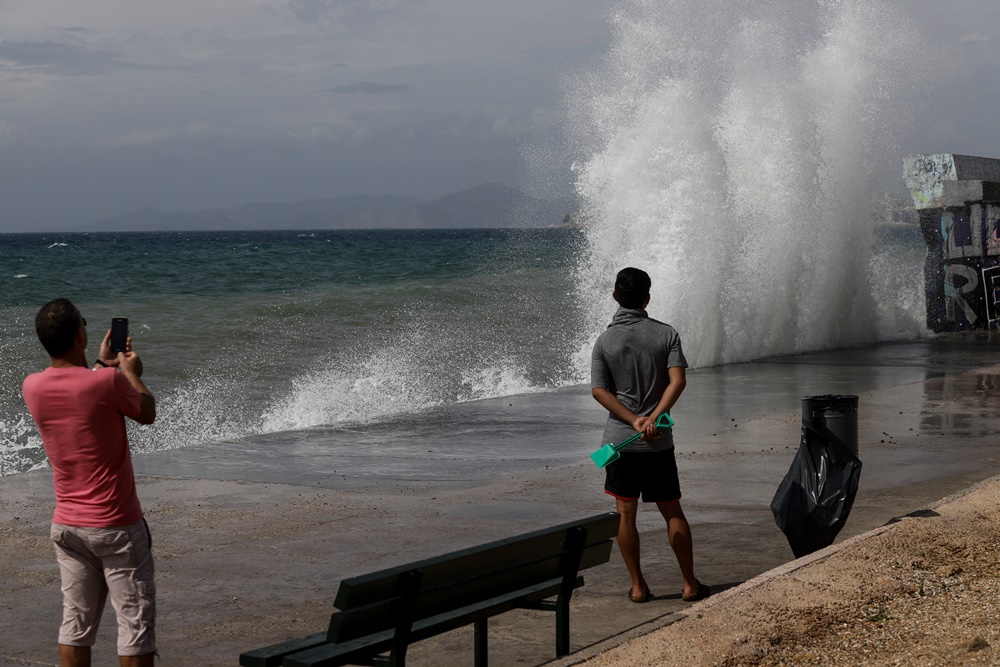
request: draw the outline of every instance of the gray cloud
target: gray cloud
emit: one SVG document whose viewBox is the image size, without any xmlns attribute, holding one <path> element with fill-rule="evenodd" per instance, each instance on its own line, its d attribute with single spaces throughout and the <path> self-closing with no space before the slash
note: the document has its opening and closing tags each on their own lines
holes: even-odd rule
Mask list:
<svg viewBox="0 0 1000 667">
<path fill-rule="evenodd" d="M 559 102 L 566 75 L 591 70 L 606 50 L 611 33 L 607 15 L 650 4 L 639 0 L 510 0 L 499 2 L 460 0 L 278 0 L 147 3 L 143 12 L 124 12 L 114 0 L 22 2 L 18 12 L 5 12 L 0 61 L 0 229 L 72 226 L 150 206 L 163 210 L 189 210 L 261 200 L 283 201 L 372 192 L 405 194 L 429 199 L 486 181 L 517 182 L 526 173 L 520 150 L 537 139 L 538 109 L 550 109 L 545 126 L 555 144 L 573 121 L 573 111 Z M 886 0 L 901 5 L 966 59 L 967 80 L 956 81 L 953 105 L 917 104 L 927 112 L 920 133 L 904 142 L 911 152 L 952 151 L 1000 157 L 992 111 L 1000 101 L 996 72 L 1000 59 L 1000 39 L 989 39 L 1000 11 L 996 0 Z M 555 155 L 527 177 L 566 187 L 572 177 L 560 151 L 544 146 L 533 153 Z M 793 9 L 796 0 L 777 0 L 761 6 Z"/>
<path fill-rule="evenodd" d="M 120 54 L 113 51 L 90 50 L 79 46 L 48 41 L 29 42 L 4 40 L 0 42 L 0 60 L 7 61 L 18 67 L 42 68 L 70 75 L 77 74 L 98 74 L 106 72 L 120 65 Z"/>
<path fill-rule="evenodd" d="M 962 34 L 959 38 L 959 43 L 963 44 L 973 42 L 987 42 L 992 41 L 993 38 L 978 32 Z"/>
<path fill-rule="evenodd" d="M 320 20 L 346 21 L 387 14 L 401 8 L 407 8 L 412 9 L 413 1 L 408 3 L 404 0 L 287 0 L 273 9 L 274 13 L 308 22 Z"/>
<path fill-rule="evenodd" d="M 519 150 L 536 107 L 557 105 L 559 72 L 579 65 L 603 49 L 607 0 L 509 0 L 479 4 L 465 0 L 217 0 L 209 3 L 153 3 L 141 13 L 123 12 L 114 0 L 46 0 L 5 18 L 0 55 L 0 230 L 68 227 L 150 206 L 163 210 L 190 210 L 259 200 L 284 201 L 373 192 L 433 198 L 487 181 L 517 182 Z"/>
<path fill-rule="evenodd" d="M 4 156 L 12 165 L 6 170 L 0 163 L 0 196 L 5 230 L 32 231 L 72 227 L 147 207 L 165 211 L 192 210 L 235 205 L 258 201 L 293 201 L 346 194 L 401 194 L 430 199 L 489 181 L 510 183 L 520 161 L 516 142 L 491 130 L 493 119 L 483 113 L 469 112 L 380 117 L 376 126 L 355 132 L 334 128 L 307 136 L 269 136 L 207 131 L 103 146 L 98 151 L 82 145 L 63 145 L 40 152 L 24 144 L 4 147 Z M 45 195 L 57 191 L 59 198 Z"/>
<path fill-rule="evenodd" d="M 371 82 L 354 82 L 354 83 L 339 85 L 327 91 L 332 93 L 341 94 L 386 95 L 408 92 L 411 87 L 405 84 L 386 84 Z"/>
<path fill-rule="evenodd" d="M 35 69 L 69 76 L 105 74 L 116 69 L 139 69 L 143 70 L 168 69 L 158 66 L 124 61 L 119 52 L 108 50 L 97 50 L 73 44 L 69 44 L 52 41 L 24 41 L 0 40 L 0 61 L 11 63 L 14 67 Z"/>
</svg>

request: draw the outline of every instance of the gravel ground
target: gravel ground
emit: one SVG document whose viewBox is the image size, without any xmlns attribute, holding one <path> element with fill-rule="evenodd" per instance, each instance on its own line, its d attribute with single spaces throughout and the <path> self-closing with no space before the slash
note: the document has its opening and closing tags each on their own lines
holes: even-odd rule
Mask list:
<svg viewBox="0 0 1000 667">
<path fill-rule="evenodd" d="M 1000 665 L 1000 496 L 1000 478 L 993 478 L 941 504 L 777 569 L 691 608 L 682 620 L 609 650 L 584 663 L 588 667 L 698 665 L 783 667 L 809 665 L 912 665 L 917 666 Z"/>
</svg>

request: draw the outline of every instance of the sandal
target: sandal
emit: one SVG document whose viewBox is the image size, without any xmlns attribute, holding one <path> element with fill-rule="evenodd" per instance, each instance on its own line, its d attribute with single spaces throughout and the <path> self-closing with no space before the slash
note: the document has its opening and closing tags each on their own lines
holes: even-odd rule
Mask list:
<svg viewBox="0 0 1000 667">
<path fill-rule="evenodd" d="M 649 601 L 653 596 L 650 590 L 647 585 L 643 595 L 637 596 L 633 596 L 632 593 L 631 588 L 627 591 L 627 596 L 630 602 L 637 603 L 644 603 Z"/>
<path fill-rule="evenodd" d="M 689 595 L 682 595 L 682 600 L 686 602 L 695 602 L 706 598 L 711 595 L 711 589 L 706 585 L 699 581 L 699 589 L 695 594 Z"/>
</svg>

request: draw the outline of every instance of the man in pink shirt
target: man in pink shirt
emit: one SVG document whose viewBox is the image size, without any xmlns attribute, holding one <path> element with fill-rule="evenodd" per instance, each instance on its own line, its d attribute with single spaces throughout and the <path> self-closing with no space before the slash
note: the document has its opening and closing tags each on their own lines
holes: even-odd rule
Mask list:
<svg viewBox="0 0 1000 667">
<path fill-rule="evenodd" d="M 91 653 L 104 607 L 109 596 L 118 621 L 118 655 L 122 667 L 149 667 L 155 654 L 155 592 L 151 540 L 138 500 L 124 417 L 128 417 L 141 424 L 152 424 L 156 415 L 154 396 L 141 380 L 143 365 L 128 339 L 125 352 L 111 352 L 109 331 L 104 337 L 93 369 L 87 362 L 85 351 L 88 340 L 86 321 L 69 299 L 57 299 L 40 308 L 35 321 L 36 333 L 51 358 L 51 367 L 27 377 L 22 387 L 25 403 L 38 427 L 53 474 L 56 502 L 51 532 L 61 573 L 63 598 L 63 618 L 58 637 L 62 667 L 90 667 Z"/>
</svg>

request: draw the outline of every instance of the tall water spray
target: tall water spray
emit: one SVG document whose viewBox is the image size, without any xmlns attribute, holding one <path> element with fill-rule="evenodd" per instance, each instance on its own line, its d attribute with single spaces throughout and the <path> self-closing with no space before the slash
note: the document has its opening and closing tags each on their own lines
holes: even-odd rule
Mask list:
<svg viewBox="0 0 1000 667">
<path fill-rule="evenodd" d="M 647 269 L 654 280 L 650 315 L 670 322 L 681 331 L 690 363 L 701 366 L 746 360 L 784 353 L 854 345 L 923 333 L 919 266 L 907 267 L 903 281 L 884 274 L 892 265 L 873 266 L 871 254 L 875 170 L 901 171 L 896 140 L 931 71 L 938 69 L 911 22 L 879 0 L 629 0 L 619 3 L 612 17 L 613 44 L 599 67 L 572 80 L 568 96 L 570 142 L 576 152 L 574 171 L 588 246 L 577 274 L 583 301 L 589 305 L 589 332 L 601 331 L 613 306 L 609 300 L 613 273 L 627 264 Z M 886 286 L 892 282 L 913 286 L 901 297 Z"/>
</svg>

